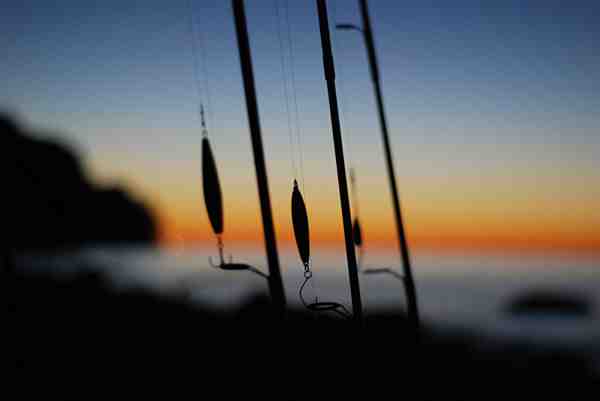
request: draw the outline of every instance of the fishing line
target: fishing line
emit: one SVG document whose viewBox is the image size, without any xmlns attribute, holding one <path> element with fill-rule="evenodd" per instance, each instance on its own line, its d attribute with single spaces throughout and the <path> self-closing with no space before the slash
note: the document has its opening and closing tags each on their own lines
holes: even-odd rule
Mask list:
<svg viewBox="0 0 600 401">
<path fill-rule="evenodd" d="M 342 50 L 344 47 L 339 44 L 338 35 L 338 30 L 333 30 L 334 34 L 332 36 L 333 47 L 335 52 L 341 56 L 334 59 L 343 61 L 338 64 L 336 62 L 336 67 L 339 72 L 339 79 L 337 79 L 339 88 L 341 101 L 339 102 L 341 110 L 342 119 L 341 125 L 343 126 L 348 121 L 347 116 L 345 101 L 346 97 L 346 92 L 344 83 L 345 79 L 344 66 L 343 59 L 344 59 Z M 337 18 L 337 2 L 333 2 L 332 13 L 333 19 L 336 20 Z M 352 169 L 353 163 L 353 159 L 351 156 L 352 152 L 345 152 L 349 155 L 348 160 L 349 169 Z M 347 130 L 343 131 L 347 133 Z M 350 142 L 353 143 L 352 139 Z"/>
<path fill-rule="evenodd" d="M 293 179 L 298 179 L 298 172 L 296 164 L 296 152 L 294 142 L 290 106 L 290 101 L 288 93 L 288 88 L 287 71 L 285 62 L 284 48 L 281 31 L 281 21 L 279 9 L 279 0 L 274 0 L 277 25 L 277 30 L 280 52 L 280 57 L 281 71 L 285 101 L 288 130 L 288 135 L 291 158 L 292 170 Z"/>
<path fill-rule="evenodd" d="M 200 28 L 198 31 L 198 38 L 200 46 L 201 58 L 202 69 L 205 82 L 206 94 L 206 100 L 208 113 L 208 117 L 210 124 L 211 128 L 216 129 L 214 122 L 214 112 L 212 102 L 210 82 L 209 77 L 210 77 L 207 62 L 208 57 L 203 34 Z"/>
<path fill-rule="evenodd" d="M 192 38 L 191 43 L 191 50 L 193 61 L 193 68 L 194 80 L 198 99 L 203 99 L 202 89 L 202 85 L 200 75 L 200 69 L 199 65 L 200 63 L 197 48 L 197 38 L 196 25 L 194 21 L 193 2 L 192 0 L 189 0 L 188 4 L 189 6 L 189 22 L 190 34 Z"/>
<path fill-rule="evenodd" d="M 293 43 L 291 33 L 289 13 L 289 4 L 288 0 L 284 0 L 285 16 L 287 31 L 287 38 L 290 60 L 291 83 L 292 87 L 292 95 L 294 106 L 295 123 L 296 133 L 296 139 L 298 144 L 299 154 L 299 159 L 301 180 L 301 184 L 303 191 L 305 190 L 304 169 L 303 146 L 300 125 L 298 108 L 296 84 L 295 71 L 295 63 Z"/>
<path fill-rule="evenodd" d="M 209 126 L 214 130 L 215 128 L 213 114 L 212 100 L 211 99 L 210 76 L 207 64 L 207 51 L 202 30 L 199 26 L 193 6 L 193 0 L 189 0 L 190 16 L 190 20 L 193 46 L 191 47 L 194 54 L 194 72 L 196 79 L 197 90 L 202 104 L 206 104 L 206 113 L 208 118 Z M 203 86 L 204 91 L 201 90 Z M 198 48 L 200 54 L 198 54 Z"/>
</svg>

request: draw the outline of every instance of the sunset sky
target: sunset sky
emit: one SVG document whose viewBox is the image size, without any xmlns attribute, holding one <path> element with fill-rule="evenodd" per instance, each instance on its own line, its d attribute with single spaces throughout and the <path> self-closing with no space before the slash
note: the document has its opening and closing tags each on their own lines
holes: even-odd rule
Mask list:
<svg viewBox="0 0 600 401">
<path fill-rule="evenodd" d="M 403 209 L 410 245 L 419 248 L 451 250 L 554 250 L 581 253 L 600 251 L 600 2 L 503 1 L 481 7 L 479 1 L 371 1 L 370 6 Z M 202 199 L 199 102 L 208 108 L 209 133 L 220 174 L 225 210 L 225 241 L 260 243 L 262 232 L 237 49 L 229 1 L 13 1 L 9 1 L 0 14 L 0 46 L 2 50 L 0 108 L 82 152 L 88 172 L 103 183 L 125 185 L 151 206 L 160 219 L 161 237 L 168 244 L 214 243 Z M 343 240 L 327 97 L 323 74 L 315 1 L 246 1 L 263 137 L 278 239 L 283 245 L 292 241 L 290 202 L 294 169 L 303 153 L 303 169 L 299 176 L 310 216 L 311 234 L 316 244 L 341 246 Z M 358 33 L 333 31 L 346 160 L 356 169 L 361 219 L 367 246 L 388 247 L 396 243 L 379 130 L 363 44 Z M 356 0 L 329 1 L 330 23 L 361 22 Z M 279 8 L 292 132 L 299 128 L 302 145 L 291 148 L 275 3 Z M 293 51 L 298 124 L 294 113 L 285 11 L 287 3 Z M 203 51 L 190 23 L 203 38 Z M 195 69 L 194 54 L 201 60 Z"/>
</svg>

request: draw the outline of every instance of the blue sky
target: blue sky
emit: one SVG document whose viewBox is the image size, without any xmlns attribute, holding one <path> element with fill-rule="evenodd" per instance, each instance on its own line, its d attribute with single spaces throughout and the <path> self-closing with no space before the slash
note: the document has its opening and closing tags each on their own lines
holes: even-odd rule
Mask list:
<svg viewBox="0 0 600 401">
<path fill-rule="evenodd" d="M 491 5 L 473 1 L 378 1 L 370 2 L 389 120 L 402 190 L 407 191 L 408 213 L 425 199 L 410 193 L 431 194 L 445 181 L 477 181 L 463 193 L 495 191 L 497 181 L 509 191 L 512 179 L 517 187 L 543 181 L 543 199 L 554 197 L 552 186 L 573 185 L 573 177 L 587 177 L 575 187 L 573 196 L 596 198 L 600 148 L 600 2 L 504 1 Z M 200 146 L 198 104 L 210 94 L 209 127 L 225 186 L 255 194 L 238 57 L 229 1 L 57 1 L 8 1 L 0 17 L 0 46 L 2 50 L 0 108 L 11 111 L 32 126 L 49 129 L 49 135 L 66 140 L 85 154 L 89 171 L 100 180 L 122 182 L 161 208 L 194 208 L 200 197 L 200 189 L 188 183 L 200 182 Z M 275 202 L 287 205 L 292 172 L 290 158 L 299 159 L 298 148 L 290 150 L 275 3 L 282 18 L 287 4 L 293 49 L 296 92 L 306 183 L 335 183 L 327 101 L 322 73 L 320 42 L 314 1 L 246 1 L 261 116 Z M 350 162 L 357 167 L 359 179 L 367 189 L 366 197 L 387 199 L 378 129 L 365 55 L 359 34 L 350 32 L 333 33 L 346 148 Z M 329 1 L 330 22 L 360 22 L 356 1 Z M 203 57 L 189 25 L 192 18 L 203 38 L 207 75 L 200 74 L 200 86 L 195 81 L 194 52 Z M 306 193 L 334 206 L 335 188 L 314 188 Z M 291 106 L 290 56 L 284 57 Z M 242 207 L 244 201 L 232 199 L 230 207 Z M 284 48 L 288 46 L 285 27 L 282 32 Z M 292 105 L 292 129 L 297 129 Z"/>
<path fill-rule="evenodd" d="M 418 119 L 439 127 L 452 120 L 467 142 L 495 142 L 500 138 L 485 125 L 543 123 L 544 137 L 552 142 L 586 143 L 596 140 L 600 61 L 598 49 L 600 6 L 591 2 L 504 2 L 500 5 L 481 7 L 478 2 L 415 2 L 373 1 L 371 6 L 389 109 L 402 112 L 389 112 L 394 125 L 402 126 Z M 105 2 L 101 4 L 67 1 L 52 4 L 40 1 L 11 3 L 2 18 L 2 47 L 6 56 L 0 71 L 6 79 L 1 104 L 35 123 L 68 130 L 91 148 L 105 143 L 110 146 L 116 142 L 112 136 L 95 132 L 113 126 L 137 128 L 160 124 L 155 114 L 165 115 L 160 120 L 170 128 L 189 127 L 199 97 L 194 93 L 189 28 L 190 1 L 165 2 Z M 233 118 L 227 106 L 234 102 L 233 112 L 238 112 L 240 84 L 229 2 L 223 1 L 192 1 L 191 9 L 205 38 L 212 92 L 220 92 L 215 101 L 215 119 Z M 322 85 L 315 7 L 312 1 L 290 1 L 290 19 L 294 43 L 298 96 L 305 121 L 322 112 L 323 96 L 313 102 Z M 247 5 L 259 94 L 282 92 L 274 5 L 276 1 L 248 1 Z M 350 33 L 335 34 L 338 62 L 342 67 L 345 108 L 349 114 L 369 118 L 372 106 L 364 54 L 358 35 Z M 331 20 L 360 22 L 355 1 L 331 1 L 330 8 Z M 527 136 L 512 130 L 503 134 L 505 142 L 543 142 L 536 130 L 530 130 Z M 260 102 L 266 113 L 276 108 L 282 99 L 263 95 Z M 456 143 L 456 134 L 432 133 L 434 142 Z M 478 130 L 459 130 L 461 120 L 480 125 Z M 555 130 L 573 127 L 567 141 Z M 401 137 L 420 143 L 422 138 L 409 132 Z M 351 98 L 359 92 L 368 100 L 351 102 Z M 359 118 L 351 124 L 372 125 Z"/>
</svg>

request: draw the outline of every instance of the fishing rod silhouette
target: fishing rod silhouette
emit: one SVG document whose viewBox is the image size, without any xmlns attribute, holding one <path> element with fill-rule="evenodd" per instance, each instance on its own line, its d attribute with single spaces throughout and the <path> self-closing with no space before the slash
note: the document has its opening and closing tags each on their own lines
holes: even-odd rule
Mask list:
<svg viewBox="0 0 600 401">
<path fill-rule="evenodd" d="M 221 188 L 215 161 L 208 137 L 208 133 L 205 122 L 204 109 L 202 104 L 200 110 L 202 133 L 202 172 L 204 199 L 211 226 L 216 237 L 219 256 L 219 263 L 214 263 L 212 257 L 208 258 L 209 264 L 212 268 L 230 271 L 250 271 L 268 280 L 269 276 L 257 268 L 245 263 L 234 263 L 231 255 L 229 255 L 229 259 L 226 263 L 224 255 L 224 246 L 222 236 L 224 229 L 222 198 Z"/>
<path fill-rule="evenodd" d="M 355 246 L 358 250 L 358 264 L 359 272 L 366 275 L 379 274 L 388 274 L 404 283 L 406 277 L 402 274 L 391 268 L 386 267 L 378 268 L 369 268 L 367 269 L 363 268 L 364 246 L 361 227 L 359 219 L 359 208 L 358 197 L 356 187 L 356 176 L 353 168 L 349 168 L 350 185 L 352 194 L 352 200 L 354 215 L 355 215 L 353 223 L 353 241 Z"/>
<path fill-rule="evenodd" d="M 398 243 L 403 269 L 403 279 L 409 318 L 418 332 L 420 325 L 417 297 L 417 292 L 411 265 L 410 253 L 408 247 L 400 205 L 400 200 L 397 186 L 387 122 L 383 101 L 382 88 L 377 57 L 369 13 L 367 0 L 359 0 L 360 11 L 362 22 L 362 26 L 347 23 L 337 24 L 335 29 L 350 31 L 356 31 L 362 34 L 369 64 L 369 69 L 377 107 L 377 112 L 380 128 L 391 196 Z M 381 272 L 394 273 L 385 270 Z"/>
</svg>

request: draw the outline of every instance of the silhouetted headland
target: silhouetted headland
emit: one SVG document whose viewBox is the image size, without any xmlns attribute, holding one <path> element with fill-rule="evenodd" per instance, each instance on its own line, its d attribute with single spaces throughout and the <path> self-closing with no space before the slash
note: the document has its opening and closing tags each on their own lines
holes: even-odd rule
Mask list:
<svg viewBox="0 0 600 401">
<path fill-rule="evenodd" d="M 27 131 L 6 115 L 0 115 L 0 150 L 3 176 L 2 189 L 5 238 L 13 250 L 46 249 L 69 247 L 92 244 L 139 243 L 153 243 L 156 238 L 156 224 L 149 208 L 133 198 L 122 188 L 103 188 L 93 183 L 87 175 L 80 159 L 73 150 L 64 144 L 46 139 L 40 139 L 43 135 Z"/>
</svg>

